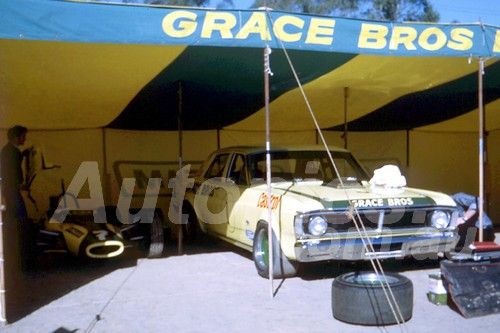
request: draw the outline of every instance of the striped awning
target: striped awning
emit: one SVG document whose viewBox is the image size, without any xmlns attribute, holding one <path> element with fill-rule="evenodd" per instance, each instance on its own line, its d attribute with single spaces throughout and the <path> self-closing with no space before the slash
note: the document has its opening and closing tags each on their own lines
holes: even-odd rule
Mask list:
<svg viewBox="0 0 500 333">
<path fill-rule="evenodd" d="M 264 127 L 263 50 L 267 43 L 271 49 L 270 107 L 272 130 L 288 131 L 313 129 L 314 125 L 285 54 L 286 50 L 321 127 L 325 129 L 336 129 L 343 125 L 345 108 L 350 131 L 418 129 L 472 131 L 470 116 L 478 105 L 478 58 L 485 59 L 484 92 L 487 130 L 500 129 L 500 27 L 477 24 L 431 24 L 366 21 L 323 16 L 302 15 L 276 11 L 222 10 L 141 6 L 50 0 L 2 0 L 0 4 L 0 124 L 3 129 L 19 122 L 32 129 L 71 129 L 108 127 L 122 129 L 155 130 L 175 130 L 181 101 L 184 130 L 220 129 L 259 130 Z"/>
</svg>

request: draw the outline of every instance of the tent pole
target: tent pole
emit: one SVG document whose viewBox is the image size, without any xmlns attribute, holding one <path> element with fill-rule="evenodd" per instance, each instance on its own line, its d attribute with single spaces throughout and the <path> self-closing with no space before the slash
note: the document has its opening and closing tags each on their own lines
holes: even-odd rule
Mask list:
<svg viewBox="0 0 500 333">
<path fill-rule="evenodd" d="M 219 150 L 221 146 L 220 145 L 220 130 L 218 127 L 216 131 L 217 137 L 217 150 Z"/>
<path fill-rule="evenodd" d="M 110 177 L 108 173 L 107 160 L 106 138 L 106 128 L 102 128 L 102 151 L 103 155 L 104 183 L 104 193 L 105 205 L 110 204 L 111 200 L 110 189 Z"/>
<path fill-rule="evenodd" d="M 270 292 L 271 299 L 274 297 L 273 276 L 273 236 L 272 219 L 271 176 L 270 135 L 270 121 L 269 98 L 269 85 L 270 65 L 269 60 L 270 50 L 267 44 L 264 50 L 264 92 L 265 100 L 266 118 L 265 116 L 266 124 L 266 168 L 267 190 L 267 201 L 268 223 L 268 262 L 269 270 Z"/>
<path fill-rule="evenodd" d="M 348 143 L 348 133 L 347 114 L 348 110 L 347 109 L 347 103 L 348 99 L 349 89 L 348 87 L 344 87 L 344 148 L 347 149 Z"/>
<path fill-rule="evenodd" d="M 182 81 L 179 81 L 178 98 L 178 121 L 179 155 L 179 171 L 183 170 L 182 169 L 183 163 L 182 159 L 183 157 L 183 149 L 182 151 L 183 143 L 183 136 L 182 107 Z M 182 214 L 182 202 L 179 202 L 178 207 L 178 255 L 182 255 L 183 251 L 183 245 Z M 179 177 L 179 180 L 181 183 L 178 188 L 182 188 L 182 177 Z"/>
<path fill-rule="evenodd" d="M 3 212 L 5 207 L 1 202 L 2 195 L 1 194 L 1 184 L 0 186 L 0 327 L 6 324 L 7 320 L 6 319 L 6 309 L 5 286 L 5 276 L 4 253 L 3 232 Z"/>
<path fill-rule="evenodd" d="M 406 134 L 406 167 L 408 168 L 410 165 L 410 131 L 411 130 L 407 129 Z"/>
<path fill-rule="evenodd" d="M 484 118 L 483 95 L 483 82 L 484 62 L 484 58 L 479 58 L 478 83 L 478 92 L 479 114 L 479 200 L 478 204 L 479 206 L 479 242 L 483 242 L 483 221 L 484 209 L 483 205 L 484 199 Z"/>
</svg>

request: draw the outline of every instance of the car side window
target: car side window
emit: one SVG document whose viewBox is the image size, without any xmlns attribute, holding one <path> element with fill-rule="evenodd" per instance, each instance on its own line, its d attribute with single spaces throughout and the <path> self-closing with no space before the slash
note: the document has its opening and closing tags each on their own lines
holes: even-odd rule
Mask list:
<svg viewBox="0 0 500 333">
<path fill-rule="evenodd" d="M 229 178 L 239 185 L 247 185 L 246 168 L 245 160 L 243 155 L 239 154 L 234 157 L 230 172 L 229 173 Z"/>
<path fill-rule="evenodd" d="M 223 154 L 216 156 L 216 157 L 211 164 L 207 171 L 205 175 L 205 178 L 223 177 L 223 173 L 225 165 L 227 161 L 229 154 Z"/>
</svg>

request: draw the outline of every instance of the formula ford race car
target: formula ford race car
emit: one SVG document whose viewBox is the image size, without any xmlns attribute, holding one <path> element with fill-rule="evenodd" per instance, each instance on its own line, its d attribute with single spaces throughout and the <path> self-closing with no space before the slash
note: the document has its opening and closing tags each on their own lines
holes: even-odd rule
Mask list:
<svg viewBox="0 0 500 333">
<path fill-rule="evenodd" d="M 73 200 L 77 207 L 79 207 L 78 198 L 65 191 L 64 180 L 61 184 L 62 192 L 58 195 L 49 197 L 49 209 L 40 219 L 34 220 L 24 232 L 29 233 L 25 237 L 30 244 L 32 240 L 36 240 L 36 249 L 32 249 L 38 253 L 51 252 L 68 252 L 72 255 L 97 259 L 116 257 L 124 251 L 123 237 L 118 227 L 107 223 L 94 223 L 94 216 L 93 211 L 73 211 L 68 208 L 68 200 Z M 31 188 L 40 171 L 60 168 L 60 166 L 51 164 L 46 161 L 43 150 L 37 146 L 32 146 L 24 151 L 25 159 L 25 171 L 24 180 L 28 198 L 32 203 L 37 212 L 38 208 L 35 200 L 31 195 Z M 106 214 L 103 206 L 101 213 Z"/>
<path fill-rule="evenodd" d="M 49 209 L 40 219 L 34 220 L 26 237 L 31 239 L 36 238 L 36 252 L 40 253 L 55 252 L 64 252 L 80 257 L 96 259 L 104 259 L 120 256 L 124 251 L 125 247 L 138 245 L 147 252 L 149 257 L 158 257 L 163 252 L 163 231 L 161 210 L 145 210 L 140 213 L 130 209 L 130 214 L 135 214 L 134 221 L 128 224 L 122 224 L 116 217 L 116 207 L 112 206 L 101 207 L 96 213 L 102 223 L 96 223 L 93 210 L 72 210 L 67 207 L 80 207 L 78 198 L 65 190 L 64 181 L 61 181 L 61 191 L 59 195 L 49 197 Z M 31 187 L 38 173 L 43 170 L 58 168 L 60 166 L 48 164 L 44 157 L 43 150 L 39 147 L 33 146 L 25 151 L 26 159 L 26 167 L 25 184 L 28 191 L 28 197 L 38 212 L 38 207 L 30 192 Z M 145 220 L 152 221 L 151 223 L 140 223 Z"/>
<path fill-rule="evenodd" d="M 103 207 L 96 212 L 105 223 L 96 223 L 93 210 L 84 210 L 72 211 L 67 208 L 67 200 L 75 200 L 78 207 L 78 199 L 64 190 L 64 184 L 62 184 L 62 195 L 50 197 L 50 208 L 45 216 L 35 223 L 37 231 L 37 252 L 68 252 L 74 256 L 96 259 L 103 259 L 115 257 L 121 255 L 126 247 L 137 246 L 144 250 L 150 258 L 160 256 L 163 251 L 164 240 L 163 229 L 163 218 L 160 209 L 138 211 L 134 209 L 129 210 L 135 217 L 131 223 L 123 224 L 116 217 L 116 207 L 112 206 Z M 140 223 L 146 220 L 152 223 Z"/>
</svg>

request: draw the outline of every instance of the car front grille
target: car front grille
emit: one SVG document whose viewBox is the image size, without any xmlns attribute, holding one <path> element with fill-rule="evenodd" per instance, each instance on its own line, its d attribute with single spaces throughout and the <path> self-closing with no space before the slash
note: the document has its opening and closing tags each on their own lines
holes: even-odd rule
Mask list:
<svg viewBox="0 0 500 333">
<path fill-rule="evenodd" d="M 355 220 L 359 226 L 361 228 L 360 220 L 366 229 L 377 229 L 380 227 L 393 229 L 410 228 L 414 227 L 416 228 L 425 226 L 426 214 L 428 213 L 424 210 L 420 210 L 416 211 L 412 210 L 397 210 L 385 209 L 387 210 L 375 211 L 367 211 L 359 210 L 359 219 L 357 214 L 336 213 L 322 214 L 324 218 L 328 221 L 328 231 L 334 231 L 338 232 L 351 230 L 356 228 Z"/>
<path fill-rule="evenodd" d="M 328 223 L 326 234 L 332 234 L 341 232 L 356 231 L 358 226 L 361 230 L 363 226 L 367 230 L 392 230 L 430 227 L 430 216 L 436 210 L 446 210 L 452 217 L 453 208 L 447 207 L 420 207 L 418 208 L 405 209 L 397 208 L 387 208 L 376 210 L 364 210 L 358 209 L 357 214 L 355 211 L 341 210 L 329 210 L 312 212 L 301 214 L 296 222 L 296 231 L 298 236 L 308 236 L 308 229 L 307 225 L 310 218 L 316 216 L 322 216 Z"/>
</svg>

